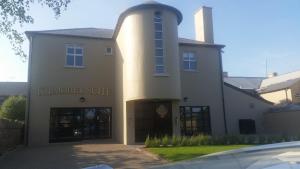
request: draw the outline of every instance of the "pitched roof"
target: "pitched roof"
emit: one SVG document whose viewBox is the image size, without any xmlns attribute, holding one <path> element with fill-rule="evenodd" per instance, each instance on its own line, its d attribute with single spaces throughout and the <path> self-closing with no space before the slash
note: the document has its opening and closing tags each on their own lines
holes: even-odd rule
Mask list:
<svg viewBox="0 0 300 169">
<path fill-rule="evenodd" d="M 110 39 L 113 37 L 114 31 L 113 29 L 94 28 L 93 28 L 75 28 L 71 29 L 61 29 L 53 30 L 35 31 L 30 31 L 24 32 L 29 35 L 32 34 L 39 34 L 54 35 L 71 36 L 80 37 L 95 38 L 99 38 Z"/>
<path fill-rule="evenodd" d="M 245 94 L 258 100 L 265 102 L 265 103 L 273 105 L 273 103 L 267 100 L 266 100 L 256 93 L 250 92 L 247 91 L 239 88 L 235 86 L 228 83 L 224 82 L 224 85 L 233 89 L 240 92 Z"/>
<path fill-rule="evenodd" d="M 27 82 L 0 82 L 0 96 L 4 96 L 21 95 L 27 95 Z"/>
<path fill-rule="evenodd" d="M 300 71 L 296 71 L 294 72 L 293 72 L 269 78 L 263 80 L 258 91 L 260 93 L 265 93 L 280 90 L 285 89 L 290 87 L 299 81 L 300 81 Z"/>
<path fill-rule="evenodd" d="M 113 29 L 93 28 L 72 28 L 70 29 L 60 29 L 52 30 L 32 31 L 26 31 L 27 36 L 34 34 L 52 35 L 61 36 L 80 37 L 87 38 L 106 39 L 112 39 L 114 34 L 114 30 Z M 205 43 L 200 41 L 197 41 L 192 39 L 182 38 L 178 38 L 178 42 L 179 44 L 194 45 L 210 46 L 215 47 L 224 47 L 224 45 L 214 44 Z"/>
<path fill-rule="evenodd" d="M 255 90 L 259 88 L 262 81 L 263 79 L 264 81 L 265 77 L 224 77 L 224 82 L 225 82 L 234 86 L 241 89 L 248 89 Z"/>
</svg>

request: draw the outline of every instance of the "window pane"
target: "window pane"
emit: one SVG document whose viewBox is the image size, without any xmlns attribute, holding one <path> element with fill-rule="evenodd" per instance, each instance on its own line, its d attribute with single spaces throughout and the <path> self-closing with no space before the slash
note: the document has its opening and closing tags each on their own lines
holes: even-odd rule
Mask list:
<svg viewBox="0 0 300 169">
<path fill-rule="evenodd" d="M 160 18 L 161 16 L 161 12 L 157 11 L 156 11 L 154 15 L 156 18 Z"/>
<path fill-rule="evenodd" d="M 76 66 L 83 66 L 83 57 L 79 55 L 80 56 L 77 56 L 75 57 L 76 61 Z"/>
<path fill-rule="evenodd" d="M 196 70 L 197 66 L 197 62 L 190 62 L 190 69 L 192 70 Z"/>
<path fill-rule="evenodd" d="M 192 60 L 196 60 L 194 53 L 190 53 L 189 56 L 191 61 Z"/>
<path fill-rule="evenodd" d="M 155 47 L 158 48 L 163 48 L 163 41 L 161 40 L 155 40 Z"/>
<path fill-rule="evenodd" d="M 193 107 L 192 110 L 192 112 L 201 112 L 201 108 L 199 107 Z"/>
<path fill-rule="evenodd" d="M 110 54 L 111 52 L 112 54 L 112 48 L 106 48 L 106 53 Z"/>
<path fill-rule="evenodd" d="M 70 54 L 74 54 L 74 48 L 70 47 L 67 48 L 67 53 Z"/>
<path fill-rule="evenodd" d="M 155 39 L 162 39 L 162 32 L 155 32 Z"/>
<path fill-rule="evenodd" d="M 164 73 L 164 66 L 157 65 L 156 68 L 156 73 Z"/>
<path fill-rule="evenodd" d="M 188 61 L 184 61 L 183 63 L 183 67 L 185 70 L 189 70 L 189 62 Z"/>
<path fill-rule="evenodd" d="M 188 53 L 183 53 L 183 59 L 184 61 L 189 60 L 189 56 Z"/>
<path fill-rule="evenodd" d="M 72 55 L 67 55 L 67 63 L 65 64 L 73 66 L 74 64 L 74 56 Z"/>
<path fill-rule="evenodd" d="M 160 23 L 155 23 L 155 31 L 162 31 L 162 24 Z"/>
<path fill-rule="evenodd" d="M 78 54 L 82 54 L 82 49 L 80 48 L 76 48 L 75 53 Z"/>
<path fill-rule="evenodd" d="M 163 56 L 163 49 L 156 49 L 155 52 L 155 56 Z"/>
<path fill-rule="evenodd" d="M 163 57 L 155 57 L 155 64 L 158 65 L 164 65 L 164 62 Z"/>
<path fill-rule="evenodd" d="M 161 23 L 161 18 L 159 18 L 155 17 L 154 20 L 154 22 L 159 23 Z"/>
</svg>

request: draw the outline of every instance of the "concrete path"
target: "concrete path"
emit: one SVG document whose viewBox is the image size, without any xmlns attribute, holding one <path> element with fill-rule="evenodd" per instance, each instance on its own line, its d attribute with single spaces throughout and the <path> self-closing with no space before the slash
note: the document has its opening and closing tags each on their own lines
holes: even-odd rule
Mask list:
<svg viewBox="0 0 300 169">
<path fill-rule="evenodd" d="M 215 154 L 196 158 L 192 160 L 186 161 L 170 164 L 154 167 L 152 168 L 159 169 L 218 169 L 222 168 L 227 169 L 300 169 L 300 142 L 293 142 L 289 143 L 284 143 L 269 145 L 262 146 L 258 146 L 242 149 L 225 152 Z"/>
<path fill-rule="evenodd" d="M 0 158 L 0 169 L 78 169 L 91 166 L 102 164 L 106 164 L 115 168 L 124 168 L 137 169 L 146 168 L 150 166 L 162 164 L 166 163 L 166 161 L 156 159 L 144 153 L 139 151 L 134 147 L 127 146 L 120 144 L 115 144 L 99 142 L 84 142 L 82 143 L 72 143 L 52 144 L 47 146 L 39 147 L 28 147 L 20 148 L 13 152 L 7 154 Z"/>
</svg>

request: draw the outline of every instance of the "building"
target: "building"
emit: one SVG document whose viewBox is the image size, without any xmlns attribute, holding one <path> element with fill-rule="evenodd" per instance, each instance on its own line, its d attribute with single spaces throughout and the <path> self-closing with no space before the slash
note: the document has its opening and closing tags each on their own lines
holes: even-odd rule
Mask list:
<svg viewBox="0 0 300 169">
<path fill-rule="evenodd" d="M 0 82 L 0 105 L 10 96 L 14 96 L 18 95 L 25 96 L 27 95 L 27 82 Z"/>
<path fill-rule="evenodd" d="M 224 45 L 215 44 L 213 36 L 212 9 L 205 6 L 195 13 L 195 28 L 196 36 L 195 40 L 178 37 L 178 26 L 182 20 L 182 15 L 180 11 L 170 6 L 155 2 L 148 2 L 129 8 L 121 14 L 114 30 L 106 29 L 88 28 L 41 31 L 30 31 L 26 32 L 30 42 L 29 81 L 29 104 L 26 117 L 27 141 L 29 145 L 41 145 L 56 142 L 100 138 L 108 138 L 124 144 L 133 144 L 144 141 L 147 136 L 211 134 L 216 135 L 223 135 L 229 132 L 237 133 L 242 125 L 242 133 L 255 133 L 255 121 L 258 117 L 252 113 L 254 111 L 258 113 L 268 108 L 264 100 L 250 95 L 230 85 L 223 85 L 223 77 L 221 51 Z M 238 100 L 243 100 L 243 104 L 235 105 Z M 239 127 L 239 118 L 245 119 Z M 229 116 L 244 113 L 234 118 Z M 248 110 L 243 113 L 244 109 Z"/>
<path fill-rule="evenodd" d="M 300 71 L 297 71 L 293 72 L 281 75 L 273 74 L 276 76 L 270 76 L 272 77 L 263 80 L 258 91 L 261 97 L 276 104 L 283 104 L 288 103 L 299 104 L 300 102 Z"/>
<path fill-rule="evenodd" d="M 233 76 L 228 76 L 228 73 L 226 72 L 223 73 L 224 81 L 224 82 L 234 86 L 238 88 L 255 94 L 260 87 L 261 83 L 264 79 L 267 79 L 264 77 L 251 77 Z"/>
</svg>

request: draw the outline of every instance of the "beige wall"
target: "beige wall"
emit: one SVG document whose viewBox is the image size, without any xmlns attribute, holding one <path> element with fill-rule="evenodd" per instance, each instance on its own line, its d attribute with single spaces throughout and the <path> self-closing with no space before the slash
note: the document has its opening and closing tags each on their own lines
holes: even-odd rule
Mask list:
<svg viewBox="0 0 300 169">
<path fill-rule="evenodd" d="M 48 143 L 49 133 L 50 107 L 114 107 L 114 56 L 105 56 L 105 47 L 114 47 L 114 43 L 109 40 L 103 40 L 84 38 L 76 38 L 60 36 L 54 36 L 40 35 L 33 38 L 32 48 L 32 60 L 30 76 L 31 78 L 31 88 L 29 122 L 29 145 L 40 145 Z M 65 94 L 48 96 L 50 95 L 38 96 L 38 88 L 80 88 L 84 89 L 93 88 L 108 88 L 109 92 L 108 96 L 96 95 L 92 95 L 87 91 L 85 91 L 81 94 L 71 95 Z M 66 56 L 65 44 L 76 44 L 81 45 L 84 49 L 84 68 L 64 68 Z M 78 101 L 80 97 L 86 97 L 86 102 L 82 103 Z M 114 124 L 113 127 L 118 127 L 118 124 Z M 114 108 L 113 110 L 113 117 L 114 115 Z"/>
<path fill-rule="evenodd" d="M 267 100 L 276 104 L 284 103 L 289 102 L 293 101 L 292 100 L 292 96 L 291 89 L 285 89 L 281 90 L 267 93 L 260 94 L 261 97 Z"/>
<path fill-rule="evenodd" d="M 164 57 L 166 73 L 162 75 L 155 75 L 155 67 L 154 28 L 154 24 L 153 20 L 155 9 L 144 9 L 142 10 L 137 10 L 127 15 L 122 23 L 116 39 L 116 91 L 118 92 L 116 95 L 116 107 L 117 113 L 123 113 L 119 117 L 123 117 L 123 120 L 119 119 L 118 121 L 123 124 L 123 135 L 118 130 L 118 140 L 123 139 L 123 144 L 130 144 L 134 143 L 134 123 L 133 125 L 134 114 L 132 108 L 132 103 L 129 101 L 151 99 L 166 99 L 177 100 L 181 98 L 179 65 L 178 54 L 177 16 L 172 12 L 166 10 L 162 11 L 164 50 Z"/>
<path fill-rule="evenodd" d="M 213 135 L 225 134 L 224 121 L 223 111 L 222 92 L 222 83 L 221 79 L 222 77 L 221 62 L 219 53 L 219 49 L 211 47 L 196 46 L 184 45 L 180 45 L 179 56 L 180 60 L 181 76 L 181 84 L 182 98 L 187 97 L 188 98 L 187 102 L 180 101 L 180 106 L 209 106 L 210 108 L 211 126 Z M 182 65 L 182 57 L 184 51 L 189 52 L 194 52 L 197 59 L 197 71 L 184 71 Z"/>
<path fill-rule="evenodd" d="M 292 98 L 292 102 L 295 103 L 300 103 L 300 80 L 297 82 L 292 86 L 291 87 L 290 97 Z"/>
<path fill-rule="evenodd" d="M 142 10 L 139 10 L 131 13 L 124 19 L 117 37 L 116 42 L 119 57 L 123 60 L 123 87 L 124 89 L 123 94 L 125 100 L 152 99 L 180 99 L 180 86 L 179 61 L 177 57 L 178 55 L 178 51 L 177 18 L 175 14 L 165 10 L 162 13 L 163 23 L 164 53 L 166 72 L 163 76 L 157 76 L 155 73 L 155 64 L 154 32 L 154 25 L 153 18 L 155 10 L 149 9 Z"/>
<path fill-rule="evenodd" d="M 284 112 L 279 112 L 269 113 L 265 113 L 264 118 L 264 122 L 266 129 L 266 133 L 274 135 L 282 135 L 299 136 L 300 134 L 300 129 L 299 131 L 300 125 L 299 121 L 300 117 L 300 111 L 288 111 Z"/>
<path fill-rule="evenodd" d="M 225 103 L 226 109 L 226 116 L 228 132 L 230 134 L 240 134 L 239 131 L 239 120 L 242 119 L 250 119 L 255 120 L 256 131 L 258 135 L 264 132 L 263 119 L 263 113 L 268 111 L 272 106 L 272 104 L 269 104 L 263 101 L 253 97 L 229 86 L 225 85 L 224 86 Z"/>
</svg>

